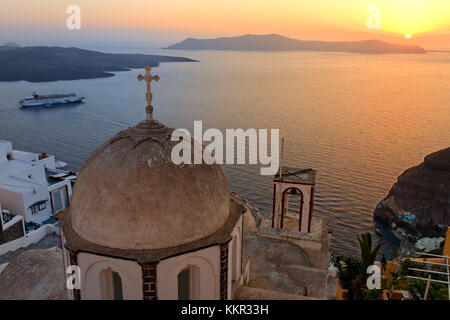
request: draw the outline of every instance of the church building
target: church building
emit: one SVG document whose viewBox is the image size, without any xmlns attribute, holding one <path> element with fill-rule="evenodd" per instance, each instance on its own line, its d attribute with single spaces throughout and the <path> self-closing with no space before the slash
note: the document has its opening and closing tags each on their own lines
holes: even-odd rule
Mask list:
<svg viewBox="0 0 450 320">
<path fill-rule="evenodd" d="M 146 75 L 137 77 L 147 82 L 147 118 L 133 127 L 120 132 L 93 152 L 80 171 L 73 193 L 70 207 L 58 214 L 61 232 L 64 272 L 71 265 L 79 266 L 80 273 L 80 289 L 69 290 L 70 299 L 180 299 L 187 300 L 275 298 L 296 298 L 307 296 L 308 275 L 317 272 L 315 285 L 326 290 L 310 288 L 309 292 L 318 291 L 317 298 L 326 297 L 329 236 L 321 219 L 316 221 L 312 218 L 314 185 L 312 171 L 299 172 L 285 171 L 285 178 L 274 177 L 274 211 L 272 219 L 263 216 L 235 193 L 231 193 L 221 167 L 216 164 L 175 165 L 171 160 L 171 151 L 176 142 L 171 141 L 172 129 L 153 119 L 151 81 L 158 81 L 160 77 L 151 75 L 147 66 Z M 292 283 L 284 266 L 290 267 L 292 263 L 296 265 L 294 274 L 299 275 L 305 285 L 286 287 L 283 281 L 271 281 L 268 273 L 278 273 L 286 282 Z M 275 212 L 287 212 L 288 198 L 301 195 L 301 213 L 296 216 L 280 215 Z M 279 256 L 276 271 L 269 263 L 271 252 Z M 287 230 L 291 219 L 300 221 L 295 230 Z M 280 249 L 290 255 L 284 257 Z"/>
</svg>

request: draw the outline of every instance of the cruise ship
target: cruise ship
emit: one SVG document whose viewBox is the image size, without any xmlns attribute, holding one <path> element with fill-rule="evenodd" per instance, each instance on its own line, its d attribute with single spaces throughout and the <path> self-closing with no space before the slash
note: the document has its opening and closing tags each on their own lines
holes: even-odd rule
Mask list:
<svg viewBox="0 0 450 320">
<path fill-rule="evenodd" d="M 41 107 L 45 106 L 46 107 L 63 104 L 79 103 L 83 101 L 84 97 L 80 97 L 73 93 L 67 94 L 40 95 L 34 92 L 33 91 L 33 95 L 24 99 L 20 100 L 19 104 L 23 107 Z"/>
</svg>

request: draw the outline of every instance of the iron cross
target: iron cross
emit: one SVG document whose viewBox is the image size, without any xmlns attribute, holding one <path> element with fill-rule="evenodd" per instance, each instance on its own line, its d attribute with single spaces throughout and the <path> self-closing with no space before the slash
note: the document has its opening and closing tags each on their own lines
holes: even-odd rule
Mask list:
<svg viewBox="0 0 450 320">
<path fill-rule="evenodd" d="M 152 68 L 148 66 L 144 69 L 146 70 L 146 74 L 145 76 L 139 75 L 138 78 L 139 81 L 145 80 L 147 84 L 147 89 L 146 98 L 148 106 L 149 107 L 151 107 L 152 99 L 153 96 L 151 92 L 151 81 L 159 81 L 160 77 L 158 75 L 152 76 L 150 73 L 151 69 Z"/>
</svg>

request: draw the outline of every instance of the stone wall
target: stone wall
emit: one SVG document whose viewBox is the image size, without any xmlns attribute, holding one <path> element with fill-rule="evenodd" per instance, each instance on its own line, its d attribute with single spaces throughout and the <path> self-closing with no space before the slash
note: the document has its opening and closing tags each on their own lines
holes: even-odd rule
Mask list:
<svg viewBox="0 0 450 320">
<path fill-rule="evenodd" d="M 265 296 L 262 292 L 269 292 L 276 295 L 277 291 L 280 295 L 295 295 L 301 299 L 315 298 L 328 299 L 328 268 L 330 235 L 324 225 L 323 221 L 319 221 L 313 233 L 301 233 L 288 230 L 278 230 L 271 228 L 271 221 L 257 212 L 246 203 L 242 203 L 249 209 L 244 215 L 244 245 L 243 264 L 247 265 L 249 261 L 249 281 L 247 285 L 249 289 L 258 296 Z"/>
</svg>

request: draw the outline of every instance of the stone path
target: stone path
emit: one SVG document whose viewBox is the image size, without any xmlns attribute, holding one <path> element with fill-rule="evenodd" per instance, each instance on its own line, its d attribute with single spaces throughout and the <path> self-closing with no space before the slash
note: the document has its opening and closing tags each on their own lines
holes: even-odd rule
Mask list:
<svg viewBox="0 0 450 320">
<path fill-rule="evenodd" d="M 0 265 L 5 263 L 10 262 L 17 256 L 22 253 L 28 250 L 35 249 L 48 249 L 54 247 L 60 247 L 60 237 L 56 235 L 47 235 L 47 236 L 37 243 L 24 248 L 21 248 L 15 251 L 11 251 L 4 254 L 0 256 Z"/>
</svg>

